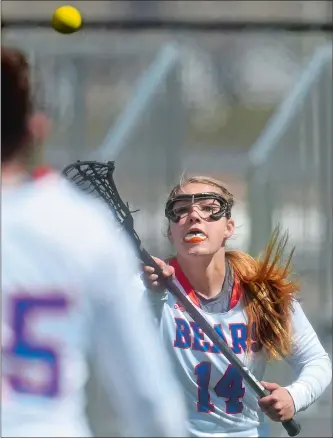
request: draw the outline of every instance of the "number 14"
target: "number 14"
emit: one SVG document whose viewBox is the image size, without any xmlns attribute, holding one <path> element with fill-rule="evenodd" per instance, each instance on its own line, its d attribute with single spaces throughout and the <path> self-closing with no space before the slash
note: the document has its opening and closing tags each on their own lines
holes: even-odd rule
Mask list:
<svg viewBox="0 0 333 439">
<path fill-rule="evenodd" d="M 235 368 L 230 364 L 224 374 L 214 387 L 214 390 L 217 396 L 226 398 L 226 413 L 231 414 L 237 414 L 242 412 L 243 408 L 243 404 L 241 400 L 244 396 L 245 390 L 243 386 L 243 378 Z M 207 413 L 211 412 L 215 412 L 215 406 L 211 403 L 210 398 L 209 386 L 211 373 L 211 362 L 200 362 L 195 368 L 194 372 L 197 377 L 198 395 L 197 407 L 198 411 Z"/>
</svg>

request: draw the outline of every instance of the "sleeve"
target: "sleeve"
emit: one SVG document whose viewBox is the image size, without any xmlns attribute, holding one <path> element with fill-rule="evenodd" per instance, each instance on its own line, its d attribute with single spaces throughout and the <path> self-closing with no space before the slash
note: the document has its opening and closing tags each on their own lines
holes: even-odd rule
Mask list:
<svg viewBox="0 0 333 439">
<path fill-rule="evenodd" d="M 294 337 L 292 355 L 286 359 L 293 369 L 298 378 L 290 385 L 285 387 L 289 392 L 293 398 L 296 412 L 304 410 L 316 401 L 330 384 L 332 376 L 332 365 L 328 355 L 319 340 L 313 328 L 304 313 L 300 305 L 297 301 L 294 306 L 294 311 L 292 321 Z"/>
<path fill-rule="evenodd" d="M 172 371 L 170 361 L 163 347 L 148 304 L 137 282 L 133 282 L 138 270 L 131 246 L 124 238 L 113 242 L 113 251 L 105 252 L 94 278 L 93 288 L 94 308 L 93 317 L 95 362 L 99 363 L 95 367 L 99 373 L 99 378 L 103 384 L 113 406 L 127 435 L 137 437 L 186 437 L 185 423 L 187 418 L 183 395 Z"/>
</svg>

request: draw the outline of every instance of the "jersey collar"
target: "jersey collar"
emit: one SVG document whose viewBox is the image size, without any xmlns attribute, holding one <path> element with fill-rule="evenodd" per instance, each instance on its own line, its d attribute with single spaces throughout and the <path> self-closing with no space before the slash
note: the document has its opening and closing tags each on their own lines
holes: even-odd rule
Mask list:
<svg viewBox="0 0 333 439">
<path fill-rule="evenodd" d="M 185 291 L 190 300 L 197 306 L 200 308 L 201 307 L 200 302 L 196 293 L 194 289 L 180 267 L 177 259 L 173 258 L 168 261 L 168 264 L 172 266 L 175 271 L 175 275 L 177 279 Z M 241 292 L 240 283 L 238 278 L 234 272 L 233 274 L 234 282 L 233 284 L 230 302 L 229 311 L 237 305 L 239 301 L 241 296 Z"/>
</svg>

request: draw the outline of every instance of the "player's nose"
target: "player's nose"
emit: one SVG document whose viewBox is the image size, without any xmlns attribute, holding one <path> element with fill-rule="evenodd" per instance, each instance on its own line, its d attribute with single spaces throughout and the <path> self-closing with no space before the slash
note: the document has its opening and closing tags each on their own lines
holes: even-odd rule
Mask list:
<svg viewBox="0 0 333 439">
<path fill-rule="evenodd" d="M 201 217 L 200 216 L 198 207 L 194 205 L 192 205 L 189 210 L 188 217 L 189 221 L 193 223 L 194 222 L 199 222 L 201 221 Z"/>
</svg>

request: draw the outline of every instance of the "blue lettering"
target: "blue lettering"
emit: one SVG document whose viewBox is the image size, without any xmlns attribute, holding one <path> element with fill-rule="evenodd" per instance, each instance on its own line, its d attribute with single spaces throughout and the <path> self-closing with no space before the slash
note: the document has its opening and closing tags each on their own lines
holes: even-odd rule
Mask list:
<svg viewBox="0 0 333 439">
<path fill-rule="evenodd" d="M 231 323 L 233 324 L 229 324 L 229 327 L 231 334 L 233 344 L 232 346 L 233 352 L 236 354 L 240 354 L 242 351 L 246 353 L 247 326 L 243 323 Z"/>
<path fill-rule="evenodd" d="M 210 346 L 210 342 L 203 342 L 204 338 L 204 334 L 200 326 L 195 322 L 191 322 L 190 324 L 193 331 L 194 337 L 192 348 L 194 350 L 205 352 L 209 351 Z"/>
<path fill-rule="evenodd" d="M 176 328 L 176 338 L 174 342 L 174 347 L 176 347 L 184 349 L 190 348 L 191 344 L 191 340 L 190 327 L 186 320 L 179 318 L 175 318 Z"/>
<path fill-rule="evenodd" d="M 227 342 L 222 330 L 221 324 L 217 324 L 213 326 L 218 335 L 222 338 L 225 343 L 227 343 Z M 221 352 L 218 347 L 214 344 L 212 346 L 211 344 L 210 352 L 213 353 L 221 353 Z"/>
</svg>

